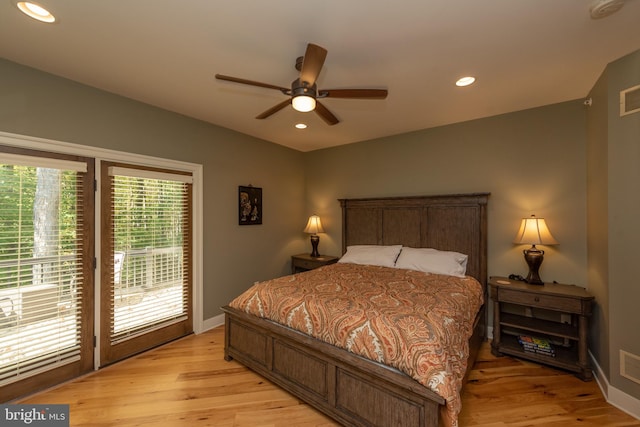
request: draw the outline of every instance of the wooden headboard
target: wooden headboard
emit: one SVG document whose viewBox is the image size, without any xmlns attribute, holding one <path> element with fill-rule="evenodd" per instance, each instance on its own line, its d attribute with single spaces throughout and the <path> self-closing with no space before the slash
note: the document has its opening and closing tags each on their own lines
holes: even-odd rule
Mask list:
<svg viewBox="0 0 640 427">
<path fill-rule="evenodd" d="M 475 193 L 473 194 L 397 197 L 349 199 L 339 199 L 342 209 L 342 252 L 346 253 L 346 247 L 350 245 L 401 245 L 418 248 L 425 247 L 458 252 L 468 255 L 467 275 L 474 277 L 485 287 L 487 282 L 487 222 L 486 209 L 489 193 Z"/>
</svg>

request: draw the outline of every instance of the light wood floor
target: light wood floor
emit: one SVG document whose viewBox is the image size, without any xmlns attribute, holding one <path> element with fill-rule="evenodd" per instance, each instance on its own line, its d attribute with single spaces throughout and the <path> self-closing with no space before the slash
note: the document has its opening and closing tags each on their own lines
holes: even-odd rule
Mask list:
<svg viewBox="0 0 640 427">
<path fill-rule="evenodd" d="M 21 403 L 70 404 L 71 425 L 84 427 L 111 426 L 169 426 L 271 427 L 338 426 L 332 421 L 237 363 L 223 361 L 224 329 L 220 327 L 197 336 L 190 336 L 116 364 L 81 378 L 22 400 Z M 640 421 L 607 404 L 595 382 L 583 382 L 567 373 L 508 357 L 494 358 L 489 351 L 489 344 L 485 343 L 463 394 L 463 412 L 460 418 L 460 427 L 591 426 L 640 426 Z"/>
</svg>

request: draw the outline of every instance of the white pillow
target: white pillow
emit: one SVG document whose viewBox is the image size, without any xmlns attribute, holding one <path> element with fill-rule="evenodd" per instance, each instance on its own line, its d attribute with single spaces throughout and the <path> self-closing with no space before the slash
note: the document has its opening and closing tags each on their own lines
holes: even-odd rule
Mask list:
<svg viewBox="0 0 640 427">
<path fill-rule="evenodd" d="M 376 245 L 354 245 L 349 247 L 348 245 L 346 253 L 342 256 L 338 262 L 343 263 L 347 263 L 373 265 L 389 267 L 393 267 L 402 247 L 401 245 L 380 246 Z"/>
<path fill-rule="evenodd" d="M 459 277 L 465 277 L 468 256 L 457 252 L 447 251 L 441 251 L 431 248 L 417 248 L 403 247 L 399 256 L 395 264 L 395 268 L 409 269 L 432 273 L 449 275 Z"/>
</svg>

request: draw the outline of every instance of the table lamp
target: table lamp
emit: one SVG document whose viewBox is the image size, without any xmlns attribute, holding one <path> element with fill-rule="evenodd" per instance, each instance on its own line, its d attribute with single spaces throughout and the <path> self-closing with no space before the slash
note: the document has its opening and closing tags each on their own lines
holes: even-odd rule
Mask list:
<svg viewBox="0 0 640 427">
<path fill-rule="evenodd" d="M 518 232 L 513 242 L 516 244 L 532 244 L 531 248 L 523 250 L 525 260 L 529 267 L 529 272 L 525 280 L 527 283 L 539 285 L 545 284 L 540 278 L 539 273 L 539 269 L 543 261 L 544 251 L 536 248 L 536 244 L 543 245 L 554 245 L 559 244 L 551 234 L 544 219 L 535 217 L 535 214 L 528 218 L 523 218 Z"/>
<path fill-rule="evenodd" d="M 320 219 L 321 218 L 317 215 L 310 216 L 307 224 L 304 230 L 305 233 L 311 234 L 310 238 L 312 246 L 312 252 L 310 255 L 313 257 L 319 257 L 318 246 L 320 238 L 317 235 L 317 233 L 323 233 L 324 231 Z"/>
</svg>

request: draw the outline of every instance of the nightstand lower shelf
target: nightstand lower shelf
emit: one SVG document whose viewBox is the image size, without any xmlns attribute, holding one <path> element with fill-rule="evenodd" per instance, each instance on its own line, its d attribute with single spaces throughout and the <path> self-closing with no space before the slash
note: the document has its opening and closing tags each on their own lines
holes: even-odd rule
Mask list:
<svg viewBox="0 0 640 427">
<path fill-rule="evenodd" d="M 519 343 L 517 337 L 504 334 L 497 350 L 502 354 L 506 354 L 557 367 L 577 373 L 582 373 L 582 368 L 578 366 L 578 359 L 574 350 L 560 346 L 554 346 L 555 352 L 555 357 L 534 353 L 524 351 L 522 347 Z"/>
</svg>

